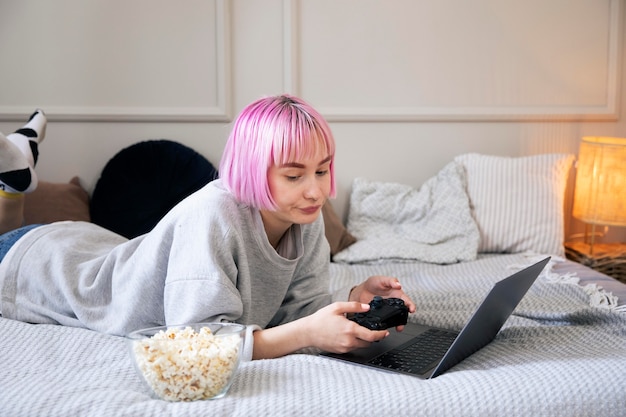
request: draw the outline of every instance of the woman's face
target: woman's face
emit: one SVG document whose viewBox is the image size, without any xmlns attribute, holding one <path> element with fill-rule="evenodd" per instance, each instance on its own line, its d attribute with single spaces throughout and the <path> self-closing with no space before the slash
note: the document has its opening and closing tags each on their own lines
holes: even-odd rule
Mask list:
<svg viewBox="0 0 626 417">
<path fill-rule="evenodd" d="M 277 205 L 276 211 L 264 211 L 264 218 L 271 222 L 276 226 L 288 228 L 293 224 L 304 224 L 311 223 L 316 220 L 330 192 L 331 187 L 330 166 L 332 157 L 320 150 L 313 157 L 296 161 L 292 161 L 286 164 L 270 167 L 268 174 L 268 181 L 272 197 Z"/>
</svg>

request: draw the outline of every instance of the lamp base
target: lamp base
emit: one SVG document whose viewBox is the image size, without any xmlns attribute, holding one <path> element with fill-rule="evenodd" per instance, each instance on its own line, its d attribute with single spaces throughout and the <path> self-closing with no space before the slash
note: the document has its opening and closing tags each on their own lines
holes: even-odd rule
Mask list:
<svg viewBox="0 0 626 417">
<path fill-rule="evenodd" d="M 565 242 L 565 252 L 568 259 L 575 261 L 614 278 L 626 284 L 626 243 L 597 243 L 593 245 L 581 242 Z"/>
</svg>

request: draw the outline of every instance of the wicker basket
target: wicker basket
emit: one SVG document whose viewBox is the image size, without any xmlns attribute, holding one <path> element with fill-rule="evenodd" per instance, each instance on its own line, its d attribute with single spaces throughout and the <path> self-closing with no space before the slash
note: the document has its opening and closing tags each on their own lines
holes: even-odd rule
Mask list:
<svg viewBox="0 0 626 417">
<path fill-rule="evenodd" d="M 626 244 L 618 243 L 608 243 L 594 244 L 593 249 L 593 254 L 590 254 L 590 245 L 580 242 L 567 242 L 565 246 L 566 257 L 571 260 L 575 261 L 614 278 L 626 284 Z"/>
</svg>

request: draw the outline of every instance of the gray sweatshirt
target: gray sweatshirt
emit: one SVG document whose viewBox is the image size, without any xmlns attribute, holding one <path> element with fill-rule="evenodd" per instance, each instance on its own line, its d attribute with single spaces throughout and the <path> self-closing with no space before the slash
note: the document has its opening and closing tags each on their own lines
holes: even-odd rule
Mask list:
<svg viewBox="0 0 626 417">
<path fill-rule="evenodd" d="M 1 312 L 3 317 L 33 323 L 52 323 L 86 328 L 114 335 L 125 335 L 133 330 L 150 326 L 205 321 L 229 321 L 249 325 L 245 359 L 249 359 L 252 353 L 251 332 L 257 329 L 274 326 L 311 314 L 332 301 L 328 293 L 329 247 L 325 237 L 322 215 L 311 225 L 295 225 L 290 228 L 286 251 L 294 254 L 292 259 L 280 256 L 267 239 L 259 211 L 239 203 L 217 179 L 179 203 L 149 233 L 129 240 L 91 223 L 81 222 L 59 222 L 37 228 L 29 232 L 14 245 L 0 265 Z"/>
</svg>

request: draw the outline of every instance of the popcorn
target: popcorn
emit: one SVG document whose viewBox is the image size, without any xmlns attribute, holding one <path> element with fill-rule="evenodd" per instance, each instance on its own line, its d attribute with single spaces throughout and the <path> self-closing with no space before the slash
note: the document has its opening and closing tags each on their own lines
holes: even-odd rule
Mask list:
<svg viewBox="0 0 626 417">
<path fill-rule="evenodd" d="M 170 401 L 190 401 L 215 397 L 225 391 L 238 364 L 241 339 L 240 334 L 214 335 L 208 327 L 203 327 L 197 332 L 189 326 L 184 328 L 172 328 L 160 331 L 149 338 L 133 341 L 132 349 L 135 356 L 137 365 L 147 383 L 160 398 Z"/>
</svg>

